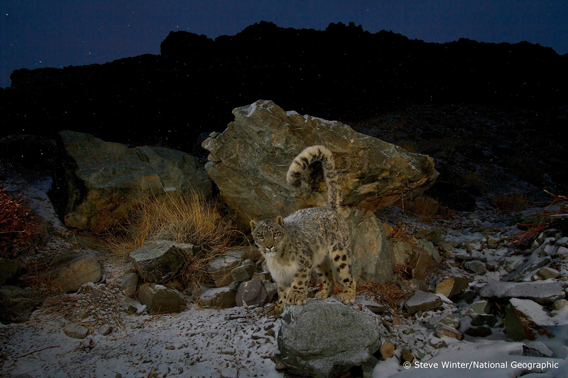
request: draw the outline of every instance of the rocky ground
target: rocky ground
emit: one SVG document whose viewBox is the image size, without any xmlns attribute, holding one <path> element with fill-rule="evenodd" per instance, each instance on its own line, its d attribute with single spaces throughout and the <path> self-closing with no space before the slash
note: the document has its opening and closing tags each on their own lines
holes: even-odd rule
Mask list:
<svg viewBox="0 0 568 378">
<path fill-rule="evenodd" d="M 536 373 L 540 377 L 567 377 L 568 341 L 568 228 L 564 219 L 537 232 L 527 246 L 515 242 L 524 235 L 517 223 L 529 223 L 546 209 L 540 200 L 553 198 L 538 188 L 545 187 L 556 193 L 564 187 L 557 167 L 564 165 L 556 140 L 545 146 L 534 131 L 517 133 L 513 139 L 502 126 L 518 126 L 526 122 L 536 125 L 540 119 L 530 111 L 517 117 L 485 109 L 482 117 L 471 115 L 481 109 L 424 107 L 409 110 L 403 118 L 395 114 L 357 127 L 361 130 L 434 157 L 443 183 L 433 195 L 452 202 L 461 210 L 443 212 L 443 216 L 416 216 L 408 202 L 399 202 L 375 214 L 386 226 L 394 249 L 396 278 L 394 286 L 368 286 L 359 293 L 356 304 L 344 308 L 347 314 L 373 318 L 373 332 L 379 333 L 381 348 L 362 363 L 356 363 L 339 377 L 439 376 L 518 376 Z M 290 318 L 301 318 L 301 310 L 288 308 L 282 319 L 267 316 L 263 308 L 224 303 L 222 309 L 205 308 L 203 304 L 221 305 L 210 299 L 228 292 L 182 292 L 186 306 L 178 313 L 151 315 L 152 308 L 131 297 L 124 279 L 134 269 L 130 261 L 102 249 L 98 239 L 87 233 L 68 230 L 57 218 L 47 194 L 52 182 L 48 160 L 36 165 L 0 161 L 0 182 L 8 193 L 23 194 L 47 231 L 37 243 L 37 252 L 21 259 L 28 264 L 24 285 L 31 285 L 43 292 L 43 302 L 24 293 L 27 303 L 38 305 L 25 322 L 0 324 L 0 377 L 265 377 L 290 376 L 307 367 L 294 366 L 282 355 L 299 346 L 282 343 L 278 336 L 290 331 Z M 49 262 L 66 255 L 85 256 L 81 265 L 99 267 L 95 283 L 81 284 L 66 294 L 53 294 L 52 283 L 39 273 L 52 268 Z M 497 211 L 492 203 L 493 195 L 510 192 L 527 194 L 529 209 L 513 212 Z M 344 344 L 322 340 L 327 345 L 311 344 L 315 355 L 329 352 L 333 357 L 343 353 Z M 325 330 L 328 322 L 315 322 L 313 328 L 325 335 L 333 332 L 334 340 L 343 340 L 353 328 Z M 566 212 L 566 202 L 558 202 L 547 212 Z M 444 134 L 456 119 L 465 124 L 455 126 L 453 139 Z M 535 156 L 548 154 L 549 160 L 523 157 L 527 151 Z M 485 131 L 500 136 L 494 139 L 481 137 Z M 310 300 L 305 308 L 321 304 L 322 300 Z M 153 285 L 149 291 L 166 290 L 160 285 Z M 434 134 L 421 143 L 424 132 Z M 243 272 L 248 270 L 247 264 L 240 262 Z"/>
<path fill-rule="evenodd" d="M 547 372 L 543 376 L 562 376 L 567 366 L 568 308 L 564 299 L 568 268 L 568 242 L 561 230 L 546 230 L 530 249 L 517 248 L 511 242 L 521 233 L 513 221 L 520 215 L 499 213 L 480 202 L 475 212 L 459 212 L 445 219 L 422 220 L 395 205 L 377 214 L 395 230 L 403 230 L 390 239 L 395 245 L 401 241 L 435 248 L 432 258 L 440 257 L 439 269 L 422 281 L 408 279 L 400 281 L 400 286 L 412 296 L 405 301 L 399 301 L 398 308 L 390 310 L 361 293 L 352 309 L 373 315 L 380 327 L 382 347 L 368 363 L 351 369 L 347 376 L 387 377 L 399 374 L 427 376 L 461 373 L 462 369 L 441 367 L 443 363 L 474 362 L 487 365 L 471 370 L 471 377 L 481 372 L 494 376 L 518 376 L 528 372 Z M 228 377 L 281 376 L 277 338 L 282 320 L 266 316 L 262 310 L 239 307 L 224 309 L 204 309 L 196 303 L 190 303 L 185 310 L 177 314 L 149 315 L 124 294 L 119 286 L 119 278 L 132 268 L 128 261 L 94 250 L 103 270 L 103 279 L 98 283 L 84 285 L 75 293 L 47 297 L 25 322 L 0 325 L 0 364 L 2 377 L 64 377 L 71 376 L 114 377 L 219 376 Z M 91 239 L 66 231 L 54 214 L 46 194 L 50 181 L 50 177 L 31 177 L 23 175 L 11 177 L 11 190 L 23 190 L 30 197 L 30 204 L 51 226 L 50 239 L 39 253 L 44 256 L 86 248 Z M 484 285 L 506 281 L 512 284 L 551 285 L 535 294 L 509 293 L 501 287 L 489 294 L 483 292 Z M 524 215 L 541 212 L 542 207 L 526 210 Z M 516 318 L 521 328 L 506 325 Z M 513 305 L 514 311 L 506 311 L 507 300 Z"/>
</svg>

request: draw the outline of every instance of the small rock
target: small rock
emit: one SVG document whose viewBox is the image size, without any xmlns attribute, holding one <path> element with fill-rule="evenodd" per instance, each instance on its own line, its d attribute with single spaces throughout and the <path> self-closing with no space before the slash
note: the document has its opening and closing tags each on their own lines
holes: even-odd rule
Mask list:
<svg viewBox="0 0 568 378">
<path fill-rule="evenodd" d="M 495 239 L 492 237 L 487 237 L 487 247 L 491 249 L 495 249 L 499 247 L 499 240 Z"/>
<path fill-rule="evenodd" d="M 139 277 L 137 273 L 132 272 L 126 274 L 122 276 L 118 284 L 120 289 L 121 289 L 126 296 L 130 297 L 134 295 L 137 289 L 138 281 L 139 281 Z"/>
<path fill-rule="evenodd" d="M 537 272 L 538 276 L 544 280 L 548 279 L 552 279 L 556 278 L 560 276 L 560 272 L 558 270 L 547 267 L 543 267 Z"/>
<path fill-rule="evenodd" d="M 485 274 L 487 270 L 486 266 L 483 262 L 476 260 L 471 260 L 473 261 L 468 261 L 464 263 L 464 268 L 469 271 L 476 274 L 481 275 Z"/>
<path fill-rule="evenodd" d="M 392 357 L 394 353 L 394 348 L 395 350 L 394 344 L 388 340 L 385 340 L 382 344 L 379 350 L 381 357 L 385 360 Z"/>
<path fill-rule="evenodd" d="M 210 289 L 206 291 L 199 297 L 198 301 L 201 305 L 205 307 L 216 308 L 230 308 L 236 306 L 236 293 L 228 287 L 224 287 L 220 288 Z"/>
<path fill-rule="evenodd" d="M 412 278 L 418 280 L 423 280 L 426 278 L 426 274 L 428 270 L 431 266 L 435 265 L 435 262 L 431 256 L 426 252 L 422 250 L 418 250 L 414 255 L 408 265 L 411 268 Z"/>
<path fill-rule="evenodd" d="M 65 292 L 72 292 L 76 291 L 84 284 L 91 282 L 98 282 L 102 277 L 102 270 L 100 265 L 93 254 L 86 254 L 62 263 L 61 263 L 54 269 L 48 272 L 47 275 L 53 279 L 54 283 L 58 286 Z"/>
<path fill-rule="evenodd" d="M 452 251 L 454 246 L 451 242 L 443 241 L 438 244 L 438 246 L 439 250 L 443 252 L 450 252 Z"/>
<path fill-rule="evenodd" d="M 539 357 L 552 358 L 554 354 L 545 344 L 539 341 L 527 341 L 523 347 L 523 351 L 522 355 L 530 357 Z"/>
<path fill-rule="evenodd" d="M 138 297 L 141 304 L 146 306 L 148 313 L 152 315 L 162 313 L 180 312 L 185 307 L 185 303 L 181 294 L 176 290 L 157 284 L 152 284 L 146 283 L 141 286 L 138 293 Z"/>
<path fill-rule="evenodd" d="M 566 299 L 562 299 L 553 303 L 551 307 L 552 307 L 552 309 L 557 311 L 560 310 L 568 305 L 568 301 Z"/>
<path fill-rule="evenodd" d="M 446 337 L 454 338 L 455 339 L 460 340 L 464 337 L 463 336 L 459 331 L 451 327 L 446 326 L 442 324 L 439 324 L 436 328 L 435 333 L 436 337 L 441 338 L 445 336 Z"/>
<path fill-rule="evenodd" d="M 449 312 L 445 312 L 438 316 L 434 316 L 430 319 L 428 323 L 430 327 L 435 329 L 435 327 L 439 324 L 447 325 L 448 326 L 454 328 L 458 328 L 460 323 L 459 319 L 454 316 L 450 313 Z"/>
<path fill-rule="evenodd" d="M 64 333 L 69 337 L 79 339 L 84 339 L 87 335 L 89 330 L 86 327 L 72 323 L 69 323 L 64 329 Z"/>
<path fill-rule="evenodd" d="M 474 337 L 485 337 L 489 336 L 493 333 L 492 332 L 490 328 L 481 326 L 482 327 L 472 327 L 467 329 L 464 333 L 467 335 Z"/>
<path fill-rule="evenodd" d="M 172 279 L 177 274 L 179 270 L 184 264 L 186 260 L 186 252 L 176 245 L 176 243 L 169 241 L 157 241 L 143 246 L 131 252 L 129 256 L 131 261 L 138 273 L 146 282 L 150 282 L 162 284 Z"/>
<path fill-rule="evenodd" d="M 232 270 L 239 266 L 241 260 L 233 256 L 226 255 L 213 260 L 210 262 L 206 269 L 208 273 L 214 281 L 217 288 L 224 287 L 230 284 L 233 280 L 232 273 L 231 275 Z"/>
<path fill-rule="evenodd" d="M 242 283 L 239 287 L 239 289 L 236 295 L 236 306 L 253 307 L 258 307 L 263 306 L 266 302 L 268 295 L 261 280 L 257 278 L 250 281 Z"/>
<path fill-rule="evenodd" d="M 401 354 L 401 364 L 405 362 L 409 362 L 410 363 L 414 360 L 414 356 L 407 348 L 403 348 Z"/>
<path fill-rule="evenodd" d="M 441 298 L 439 296 L 432 294 L 419 290 L 417 290 L 412 297 L 408 299 L 405 305 L 408 313 L 412 314 L 420 310 L 425 311 L 433 309 L 441 306 L 442 302 Z"/>
<path fill-rule="evenodd" d="M 471 316 L 472 318 L 471 325 L 474 326 L 478 327 L 479 326 L 487 325 L 490 327 L 494 327 L 496 323 L 497 325 L 498 319 L 496 316 L 492 315 L 484 315 L 478 314 L 480 315 L 475 315 Z"/>
<path fill-rule="evenodd" d="M 453 296 L 461 294 L 465 289 L 467 289 L 469 284 L 472 280 L 465 277 L 452 277 L 442 281 L 436 286 L 436 293 L 442 294 L 451 299 Z"/>
<path fill-rule="evenodd" d="M 568 257 L 568 248 L 561 246 L 563 247 L 559 247 L 556 253 L 556 255 L 564 258 Z"/>
<path fill-rule="evenodd" d="M 464 248 L 468 251 L 481 251 L 482 247 L 482 245 L 481 241 L 477 240 L 473 240 L 471 241 L 467 241 L 461 246 Z"/>
<path fill-rule="evenodd" d="M 231 275 L 234 282 L 235 281 L 240 282 L 249 281 L 254 273 L 256 267 L 252 264 L 252 260 L 250 264 L 245 263 L 239 267 L 235 268 L 231 271 Z"/>
<path fill-rule="evenodd" d="M 490 306 L 488 301 L 484 300 L 480 301 L 477 301 L 473 303 L 466 308 L 462 311 L 462 316 L 465 316 L 481 314 L 488 314 L 490 310 Z"/>
</svg>

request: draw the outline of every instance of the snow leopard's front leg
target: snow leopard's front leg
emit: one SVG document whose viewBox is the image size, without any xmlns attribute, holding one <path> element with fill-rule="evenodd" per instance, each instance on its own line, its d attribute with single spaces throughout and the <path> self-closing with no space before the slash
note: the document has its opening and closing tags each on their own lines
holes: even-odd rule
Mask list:
<svg viewBox="0 0 568 378">
<path fill-rule="evenodd" d="M 305 303 L 307 299 L 307 292 L 309 281 L 311 277 L 312 265 L 310 260 L 306 257 L 306 253 L 299 256 L 299 266 L 298 270 L 295 275 L 289 292 L 286 299 L 286 303 L 297 305 L 300 305 Z"/>
</svg>

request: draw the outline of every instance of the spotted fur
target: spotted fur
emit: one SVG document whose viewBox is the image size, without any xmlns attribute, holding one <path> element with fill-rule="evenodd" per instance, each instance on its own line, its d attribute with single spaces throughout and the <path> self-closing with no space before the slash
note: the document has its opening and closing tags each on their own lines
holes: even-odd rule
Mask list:
<svg viewBox="0 0 568 378">
<path fill-rule="evenodd" d="M 338 183 L 332 153 L 324 146 L 313 146 L 306 149 L 295 158 L 288 169 L 287 182 L 294 186 L 299 186 L 302 172 L 313 162 L 321 160 L 328 189 L 328 206 L 299 210 L 284 219 L 280 216 L 258 222 L 252 219 L 251 224 L 253 238 L 261 253 L 265 258 L 269 271 L 277 284 L 279 299 L 276 305 L 276 313 L 281 312 L 284 303 L 301 304 L 306 302 L 308 285 L 314 268 L 323 288 L 315 296 L 319 298 L 326 298 L 330 296 L 335 284 L 334 267 L 344 289 L 339 298 L 345 303 L 353 302 L 355 298 L 355 282 L 351 274 L 351 258 L 349 250 L 349 229 L 345 220 L 338 211 L 342 204 L 342 192 Z"/>
</svg>

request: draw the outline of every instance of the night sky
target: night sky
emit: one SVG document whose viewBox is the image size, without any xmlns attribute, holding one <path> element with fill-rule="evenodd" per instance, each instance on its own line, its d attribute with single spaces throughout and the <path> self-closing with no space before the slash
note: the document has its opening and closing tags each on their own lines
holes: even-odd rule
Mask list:
<svg viewBox="0 0 568 378">
<path fill-rule="evenodd" d="M 13 70 L 21 68 L 61 67 L 105 62 L 147 53 L 159 55 L 160 45 L 170 31 L 184 30 L 214 38 L 220 35 L 234 35 L 246 27 L 263 20 L 273 22 L 281 27 L 308 28 L 323 30 L 332 22 L 354 22 L 373 34 L 383 29 L 399 33 L 411 39 L 419 39 L 429 42 L 447 42 L 465 38 L 486 42 L 519 42 L 524 40 L 552 48 L 559 54 L 568 54 L 568 2 L 556 0 L 476 1 L 454 0 L 446 1 L 364 0 L 284 0 L 280 1 L 238 0 L 185 1 L 171 0 L 152 1 L 106 0 L 101 1 L 53 0 L 32 1 L 0 0 L 0 87 L 10 86 L 9 76 Z"/>
</svg>

